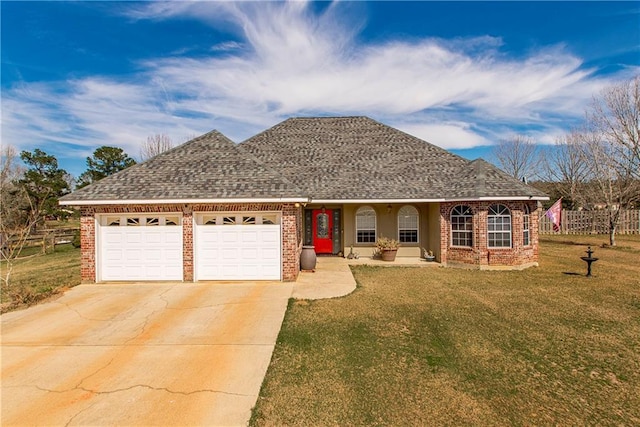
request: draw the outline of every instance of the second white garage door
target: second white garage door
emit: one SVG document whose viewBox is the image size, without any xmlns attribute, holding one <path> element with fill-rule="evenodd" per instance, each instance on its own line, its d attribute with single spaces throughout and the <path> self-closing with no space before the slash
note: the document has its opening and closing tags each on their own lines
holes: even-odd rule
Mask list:
<svg viewBox="0 0 640 427">
<path fill-rule="evenodd" d="M 217 213 L 215 214 L 197 214 L 195 223 L 194 262 L 196 280 L 281 280 L 281 228 L 278 213 Z"/>
</svg>

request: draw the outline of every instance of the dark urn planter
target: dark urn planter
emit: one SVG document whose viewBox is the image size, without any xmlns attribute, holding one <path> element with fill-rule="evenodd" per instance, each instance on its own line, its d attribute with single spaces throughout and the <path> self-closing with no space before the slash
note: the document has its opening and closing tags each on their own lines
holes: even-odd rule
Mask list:
<svg viewBox="0 0 640 427">
<path fill-rule="evenodd" d="M 394 261 L 396 257 L 397 251 L 397 249 L 382 249 L 381 252 L 381 259 L 384 261 Z"/>
<path fill-rule="evenodd" d="M 303 246 L 302 249 L 300 262 L 301 270 L 315 270 L 317 260 L 314 246 Z"/>
</svg>

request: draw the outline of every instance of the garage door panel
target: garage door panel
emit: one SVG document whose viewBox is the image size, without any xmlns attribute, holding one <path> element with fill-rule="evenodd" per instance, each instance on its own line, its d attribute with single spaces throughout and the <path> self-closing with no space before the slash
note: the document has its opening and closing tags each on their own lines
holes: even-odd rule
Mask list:
<svg viewBox="0 0 640 427">
<path fill-rule="evenodd" d="M 134 261 L 138 262 L 142 260 L 142 254 L 140 249 L 136 248 L 134 249 L 125 249 L 125 261 L 133 262 Z"/>
<path fill-rule="evenodd" d="M 152 232 L 150 233 L 146 233 L 145 239 L 145 243 L 147 243 L 151 244 L 156 243 L 158 244 L 163 242 L 163 237 L 161 232 Z"/>
<path fill-rule="evenodd" d="M 148 262 L 154 262 L 152 261 L 158 262 L 162 260 L 162 251 L 159 249 L 148 249 L 143 252 L 142 251 L 143 259 L 145 262 L 145 266 L 149 266 Z"/>
<path fill-rule="evenodd" d="M 241 225 L 204 225 L 196 223 L 194 256 L 196 269 L 196 280 L 281 280 L 281 245 L 280 241 L 281 231 L 280 225 L 245 224 Z"/>
<path fill-rule="evenodd" d="M 182 232 L 180 231 L 177 231 L 173 232 L 169 232 L 165 234 L 165 242 L 169 244 L 182 244 Z"/>
<path fill-rule="evenodd" d="M 261 257 L 266 260 L 279 260 L 280 256 L 280 252 L 274 249 L 263 249 L 262 252 Z"/>
<path fill-rule="evenodd" d="M 250 231 L 242 231 L 241 238 L 242 243 L 247 244 L 256 244 L 258 241 L 258 232 L 253 230 L 248 230 Z"/>
<path fill-rule="evenodd" d="M 128 225 L 126 226 L 100 226 L 99 273 L 99 280 L 106 281 L 180 280 L 182 280 L 183 276 L 182 247 L 182 226 L 166 226 L 160 225 L 148 226 Z"/>
<path fill-rule="evenodd" d="M 182 257 L 182 249 L 168 249 L 164 251 L 165 257 L 165 258 L 172 259 L 181 259 Z"/>
<path fill-rule="evenodd" d="M 221 252 L 223 261 L 224 260 L 229 261 L 237 260 L 239 257 L 239 248 L 223 248 Z"/>
<path fill-rule="evenodd" d="M 122 250 L 117 249 L 119 250 L 109 250 L 105 251 L 103 255 L 104 259 L 108 260 L 109 261 L 120 261 L 123 259 L 123 255 Z"/>
<path fill-rule="evenodd" d="M 241 253 L 242 258 L 245 260 L 254 260 L 259 259 L 259 252 L 257 248 L 242 248 Z"/>
<path fill-rule="evenodd" d="M 123 231 L 124 235 L 124 239 L 127 244 L 138 244 L 142 243 L 142 234 L 140 231 L 136 230 L 128 231 L 132 229 L 131 228 L 123 227 L 122 233 Z"/>
<path fill-rule="evenodd" d="M 268 265 L 263 265 L 262 268 L 262 273 L 270 277 L 280 276 L 280 266 Z"/>
</svg>

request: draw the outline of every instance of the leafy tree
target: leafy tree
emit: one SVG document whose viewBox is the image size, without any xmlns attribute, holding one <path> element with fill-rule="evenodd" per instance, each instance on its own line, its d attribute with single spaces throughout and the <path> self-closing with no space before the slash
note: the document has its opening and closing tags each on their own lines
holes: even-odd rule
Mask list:
<svg viewBox="0 0 640 427">
<path fill-rule="evenodd" d="M 28 199 L 28 205 L 25 209 L 29 212 L 30 223 L 37 224 L 41 223 L 46 215 L 62 216 L 66 215 L 60 209 L 58 205 L 58 198 L 68 193 L 70 189 L 66 178 L 68 175 L 66 171 L 59 168 L 57 160 L 54 156 L 50 155 L 39 149 L 35 149 L 33 152 L 21 151 L 20 158 L 27 167 L 27 169 L 17 183 L 18 187 L 24 191 Z"/>
<path fill-rule="evenodd" d="M 136 164 L 135 160 L 128 156 L 123 149 L 115 147 L 103 146 L 95 150 L 92 157 L 87 157 L 87 170 L 81 174 L 78 180 L 77 188 L 81 188 L 122 170 L 132 165 Z"/>
</svg>

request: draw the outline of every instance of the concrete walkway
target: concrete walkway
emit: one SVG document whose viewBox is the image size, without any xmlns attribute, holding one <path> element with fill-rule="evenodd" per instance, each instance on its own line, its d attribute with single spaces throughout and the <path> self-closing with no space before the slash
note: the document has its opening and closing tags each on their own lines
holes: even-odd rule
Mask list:
<svg viewBox="0 0 640 427">
<path fill-rule="evenodd" d="M 338 257 L 318 257 L 315 272 L 306 271 L 302 271 L 299 275 L 294 287 L 292 297 L 298 299 L 318 299 L 333 298 L 348 295 L 356 289 L 356 283 L 346 259 Z"/>
</svg>

